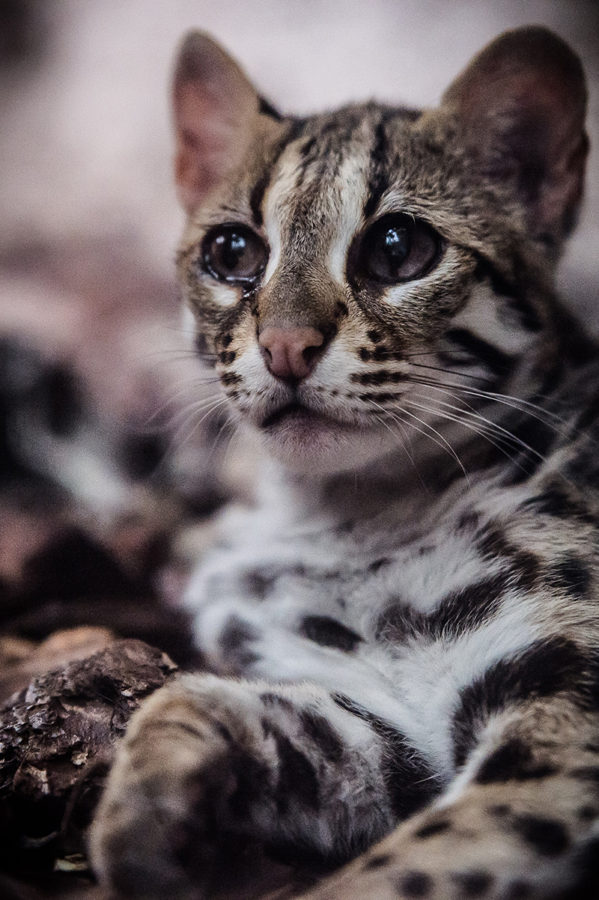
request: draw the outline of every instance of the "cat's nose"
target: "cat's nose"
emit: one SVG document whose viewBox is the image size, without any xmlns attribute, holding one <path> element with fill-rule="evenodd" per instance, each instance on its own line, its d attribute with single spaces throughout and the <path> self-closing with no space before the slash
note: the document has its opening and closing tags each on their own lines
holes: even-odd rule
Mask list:
<svg viewBox="0 0 599 900">
<path fill-rule="evenodd" d="M 323 333 L 312 327 L 281 327 L 269 325 L 259 335 L 258 342 L 268 369 L 276 377 L 282 380 L 297 382 L 306 378 L 313 370 L 324 349 L 325 339 Z"/>
</svg>

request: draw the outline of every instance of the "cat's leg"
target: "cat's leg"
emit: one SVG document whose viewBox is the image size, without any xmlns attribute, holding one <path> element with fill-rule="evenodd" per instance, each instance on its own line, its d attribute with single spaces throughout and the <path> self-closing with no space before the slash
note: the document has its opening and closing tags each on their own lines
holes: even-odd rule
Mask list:
<svg viewBox="0 0 599 900">
<path fill-rule="evenodd" d="M 114 896 L 175 898 L 211 896 L 226 850 L 249 836 L 269 846 L 338 863 L 351 858 L 389 831 L 398 819 L 422 807 L 440 788 L 430 769 L 403 737 L 369 714 L 358 714 L 349 701 L 331 696 L 324 689 L 308 684 L 276 685 L 204 675 L 188 675 L 153 695 L 133 718 L 119 750 L 92 830 L 91 848 L 94 867 Z"/>
<path fill-rule="evenodd" d="M 518 712 L 506 712 L 489 723 L 458 776 L 444 794 L 347 867 L 310 892 L 310 900 L 424 898 L 428 900 L 461 900 L 478 897 L 487 900 L 515 900 L 527 898 L 570 900 L 590 900 L 599 896 L 599 734 L 597 720 L 563 699 L 553 703 L 532 702 Z"/>
</svg>

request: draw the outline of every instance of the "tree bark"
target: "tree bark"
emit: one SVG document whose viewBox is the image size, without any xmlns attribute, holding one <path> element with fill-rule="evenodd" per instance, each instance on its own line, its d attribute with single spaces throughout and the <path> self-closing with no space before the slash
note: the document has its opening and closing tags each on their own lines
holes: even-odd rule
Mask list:
<svg viewBox="0 0 599 900">
<path fill-rule="evenodd" d="M 37 676 L 19 693 L 9 698 L 0 710 L 0 868 L 15 875 L 31 877 L 56 870 L 66 870 L 85 866 L 85 843 L 86 833 L 119 737 L 124 733 L 129 718 L 144 698 L 174 676 L 177 668 L 166 654 L 137 640 L 119 640 L 85 658 L 72 660 L 62 667 Z"/>
</svg>

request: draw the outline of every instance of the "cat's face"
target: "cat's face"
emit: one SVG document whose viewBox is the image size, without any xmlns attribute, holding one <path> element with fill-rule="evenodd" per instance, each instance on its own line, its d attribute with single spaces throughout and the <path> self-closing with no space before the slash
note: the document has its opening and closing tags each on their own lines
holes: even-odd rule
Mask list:
<svg viewBox="0 0 599 900">
<path fill-rule="evenodd" d="M 530 111 L 521 127 L 501 125 L 501 141 L 489 120 L 488 92 L 471 107 L 481 79 L 488 79 L 484 54 L 453 86 L 439 110 L 420 113 L 368 104 L 301 121 L 280 118 L 265 107 L 235 65 L 208 39 L 195 35 L 183 47 L 175 83 L 175 106 L 179 137 L 177 179 L 190 216 L 178 259 L 186 299 L 194 314 L 198 351 L 214 365 L 233 412 L 260 432 L 270 452 L 298 471 L 332 472 L 357 467 L 392 449 L 417 442 L 442 448 L 457 418 L 463 431 L 485 428 L 474 410 L 483 400 L 481 392 L 517 391 L 524 361 L 535 362 L 550 315 L 533 287 L 563 235 L 579 196 L 585 147 L 579 114 L 568 135 L 568 179 L 551 193 L 546 171 L 563 163 L 563 147 L 533 170 L 528 162 L 540 152 L 530 137 Z M 495 119 L 502 119 L 516 92 L 511 82 Z M 523 185 L 522 133 L 527 139 L 528 183 Z M 561 67 L 577 69 L 569 55 Z M 540 113 L 532 117 L 540 137 Z"/>
</svg>

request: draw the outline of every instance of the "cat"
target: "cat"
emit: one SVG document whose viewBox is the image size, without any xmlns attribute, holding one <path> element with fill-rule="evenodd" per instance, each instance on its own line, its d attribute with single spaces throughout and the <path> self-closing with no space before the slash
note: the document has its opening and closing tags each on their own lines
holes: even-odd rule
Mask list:
<svg viewBox="0 0 599 900">
<path fill-rule="evenodd" d="M 233 418 L 261 441 L 265 460 L 254 507 L 225 516 L 221 543 L 204 557 L 189 585 L 186 601 L 195 614 L 195 639 L 210 671 L 186 675 L 145 701 L 120 748 L 91 833 L 91 854 L 98 876 L 115 897 L 209 897 L 235 841 L 256 837 L 267 847 L 341 867 L 311 890 L 310 898 L 592 897 L 599 888 L 592 855 L 599 849 L 599 610 L 597 605 L 599 374 L 596 346 L 554 296 L 555 267 L 580 205 L 588 143 L 584 128 L 586 91 L 581 63 L 559 37 L 538 26 L 503 33 L 480 53 L 448 88 L 438 109 L 414 110 L 371 102 L 308 118 L 282 116 L 258 94 L 234 61 L 208 37 L 192 32 L 181 46 L 174 77 L 175 177 L 188 220 L 177 259 L 183 297 L 193 316 L 196 352 L 217 374 Z"/>
</svg>

